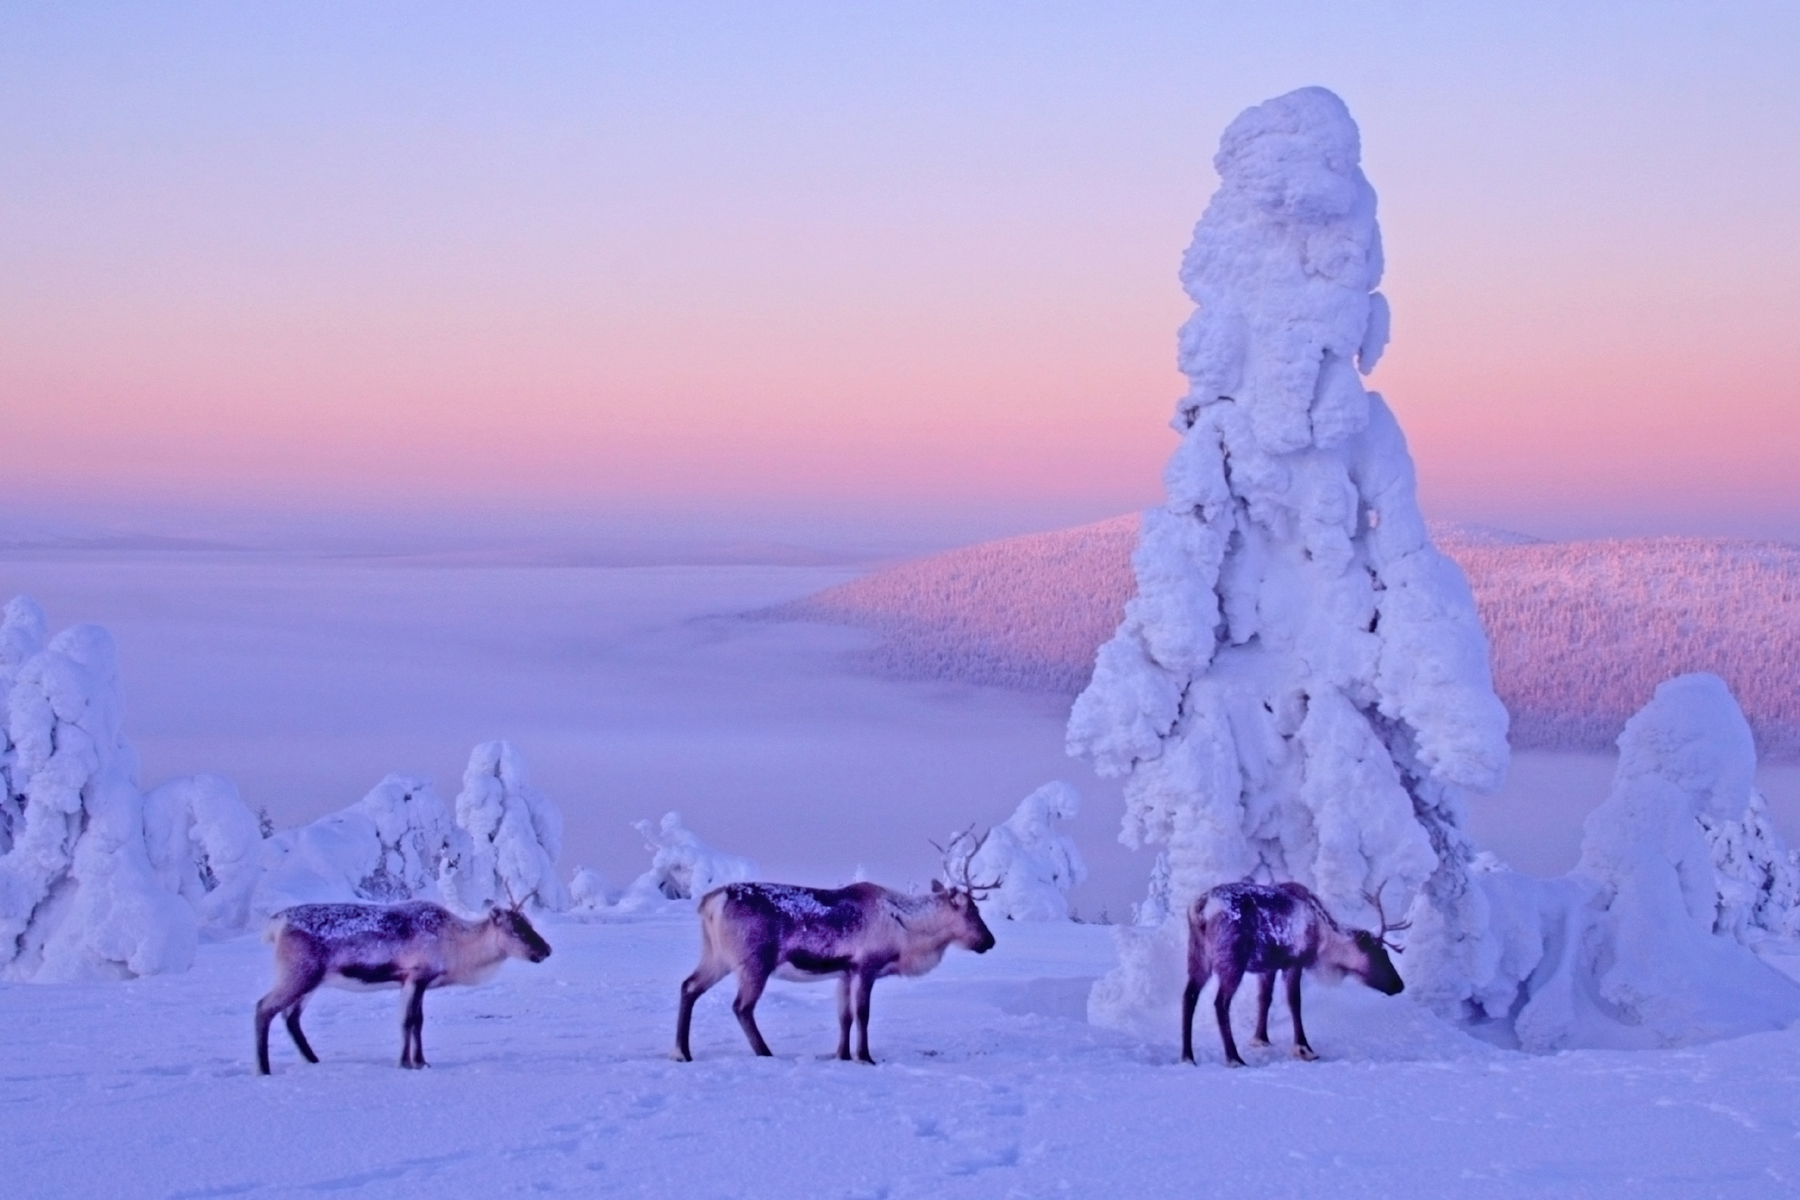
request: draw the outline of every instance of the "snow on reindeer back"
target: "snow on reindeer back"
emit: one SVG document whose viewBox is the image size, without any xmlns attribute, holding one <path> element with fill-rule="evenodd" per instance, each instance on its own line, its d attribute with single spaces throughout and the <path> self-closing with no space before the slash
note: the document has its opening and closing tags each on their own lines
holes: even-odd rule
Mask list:
<svg viewBox="0 0 1800 1200">
<path fill-rule="evenodd" d="M 1506 770 L 1506 715 L 1493 690 L 1486 646 L 1472 596 L 1459 570 L 1431 546 L 1415 499 L 1413 467 L 1394 416 L 1360 381 L 1385 348 L 1389 326 L 1374 192 L 1360 170 L 1360 134 L 1341 101 L 1327 90 L 1307 87 L 1246 111 L 1227 128 L 1214 162 L 1221 179 L 1182 264 L 1182 281 L 1198 307 L 1179 335 L 1179 364 L 1191 382 L 1172 423 L 1183 438 L 1165 470 L 1166 504 L 1145 514 L 1133 565 L 1138 589 L 1070 716 L 1068 748 L 1126 783 L 1126 844 L 1166 843 L 1172 919 L 1153 929 L 1121 929 L 1121 967 L 1097 986 L 1089 1008 L 1096 1021 L 1171 1036 L 1182 973 L 1182 913 L 1208 887 L 1252 874 L 1307 883 L 1343 918 L 1368 925 L 1374 916 L 1363 895 L 1380 888 L 1390 913 L 1421 897 L 1420 931 L 1437 952 L 1410 956 L 1430 998 L 1453 1004 L 1483 937 L 1484 914 L 1470 906 L 1460 792 L 1497 786 Z"/>
</svg>

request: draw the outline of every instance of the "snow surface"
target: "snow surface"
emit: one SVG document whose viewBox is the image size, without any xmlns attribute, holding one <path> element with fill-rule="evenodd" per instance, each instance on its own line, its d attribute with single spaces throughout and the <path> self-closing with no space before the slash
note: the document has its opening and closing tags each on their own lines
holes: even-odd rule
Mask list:
<svg viewBox="0 0 1800 1200">
<path fill-rule="evenodd" d="M 1152 1046 L 1084 1022 L 1085 993 L 1113 956 L 1107 930 L 1073 924 L 1000 924 L 996 949 L 981 957 L 954 950 L 933 974 L 883 981 L 875 989 L 871 1041 L 880 1066 L 834 1062 L 834 988 L 774 982 L 758 1011 L 776 1058 L 752 1059 L 729 1010 L 730 986 L 714 989 L 697 1005 L 693 1064 L 670 1061 L 677 984 L 698 958 L 697 922 L 683 914 L 633 922 L 540 921 L 555 954 L 542 964 L 509 963 L 491 983 L 426 998 L 429 1071 L 405 1072 L 393 1065 L 397 1005 L 390 993 L 319 992 L 307 1010 L 308 1033 L 324 1062 L 304 1065 L 277 1028 L 271 1078 L 253 1075 L 250 1009 L 271 978 L 270 948 L 251 937 L 201 945 L 193 971 L 96 987 L 0 987 L 0 1104 L 10 1113 L 5 1192 L 17 1200 L 86 1195 L 145 1197 L 514 1195 L 936 1198 L 1017 1196 L 1250 1197 L 1767 1197 L 1800 1185 L 1800 1032 L 1773 1032 L 1676 1052 L 1574 1051 L 1542 1057 L 1496 1049 L 1445 1027 L 1403 997 L 1307 984 L 1308 1032 L 1324 1060 L 1298 1063 L 1277 1050 L 1250 1050 L 1248 1070 L 1225 1070 L 1215 1040 L 1199 1039 L 1200 1067 L 1178 1064 L 1172 1044 Z M 1278 1048 L 1287 1032 L 1280 1005 L 1272 1019 Z"/>
</svg>

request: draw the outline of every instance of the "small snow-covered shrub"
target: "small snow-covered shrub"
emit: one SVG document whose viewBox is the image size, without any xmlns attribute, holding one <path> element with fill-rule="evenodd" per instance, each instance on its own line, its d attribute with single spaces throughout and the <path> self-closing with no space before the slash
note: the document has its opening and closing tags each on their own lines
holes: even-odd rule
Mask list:
<svg viewBox="0 0 1800 1200">
<path fill-rule="evenodd" d="M 697 899 L 717 886 L 749 879 L 755 871 L 750 860 L 722 853 L 708 846 L 682 824 L 679 812 L 668 812 L 656 827 L 646 820 L 633 825 L 644 838 L 653 855 L 650 868 L 628 887 L 616 906 L 623 910 L 654 905 L 664 901 Z"/>
<path fill-rule="evenodd" d="M 144 827 L 150 862 L 161 886 L 185 899 L 195 912 L 202 931 L 215 936 L 241 931 L 248 921 L 251 896 L 261 871 L 262 834 L 258 819 L 243 802 L 233 781 L 215 774 L 204 774 L 167 781 L 144 796 Z"/>
<path fill-rule="evenodd" d="M 599 871 L 586 867 L 578 867 L 569 883 L 570 911 L 577 914 L 589 914 L 602 912 L 611 906 L 616 898 L 604 877 Z"/>
<path fill-rule="evenodd" d="M 262 875 L 254 891 L 252 910 L 261 917 L 299 903 L 364 900 L 382 902 L 423 899 L 456 904 L 454 876 L 465 869 L 474 852 L 468 836 L 452 819 L 449 811 L 426 780 L 391 773 L 357 803 L 300 828 L 279 833 L 263 842 Z"/>
<path fill-rule="evenodd" d="M 186 903 L 157 881 L 145 843 L 144 803 L 136 784 L 137 759 L 122 733 L 122 700 L 114 641 L 105 629 L 87 624 L 66 630 L 15 668 L 8 700 L 8 780 L 11 844 L 0 858 L 0 975 L 43 982 L 112 979 L 187 969 L 198 941 L 195 915 Z M 9 659 L 27 650 L 42 627 L 42 615 L 28 600 L 8 606 L 3 642 Z"/>
<path fill-rule="evenodd" d="M 1753 946 L 1770 938 L 1800 939 L 1800 853 L 1788 849 L 1775 828 L 1762 793 L 1752 790 L 1741 819 L 1699 818 L 1708 842 L 1718 885 L 1718 911 L 1714 929 Z"/>
<path fill-rule="evenodd" d="M 959 833 L 950 846 L 950 857 L 958 875 L 983 883 L 993 882 L 997 885 L 981 899 L 984 916 L 1021 921 L 1059 921 L 1069 919 L 1068 892 L 1087 877 L 1087 869 L 1073 841 L 1053 828 L 1055 822 L 1075 817 L 1080 807 L 1080 792 L 1067 782 L 1057 781 L 1043 785 L 1024 799 L 1009 820 L 992 828 L 971 855 L 964 850 L 973 846 L 971 835 Z"/>
<path fill-rule="evenodd" d="M 455 805 L 456 823 L 469 835 L 472 853 L 452 880 L 457 902 L 465 911 L 481 911 L 491 905 L 521 903 L 530 898 L 546 910 L 559 911 L 569 906 L 569 898 L 555 870 L 562 839 L 562 818 L 556 806 L 538 790 L 530 786 L 523 757 L 512 743 L 502 740 L 480 744 L 472 752 Z"/>
</svg>

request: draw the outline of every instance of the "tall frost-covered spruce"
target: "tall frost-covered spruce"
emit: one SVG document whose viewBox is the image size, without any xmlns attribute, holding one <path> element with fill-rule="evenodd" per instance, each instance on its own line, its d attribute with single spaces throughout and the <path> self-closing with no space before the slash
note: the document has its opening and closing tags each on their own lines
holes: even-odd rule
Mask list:
<svg viewBox="0 0 1800 1200">
<path fill-rule="evenodd" d="M 1375 194 L 1359 168 L 1360 134 L 1342 101 L 1328 90 L 1306 87 L 1245 111 L 1227 128 L 1214 163 L 1221 180 L 1182 263 L 1181 280 L 1198 308 L 1179 333 L 1179 365 L 1191 382 L 1172 423 L 1182 438 L 1165 471 L 1167 503 L 1146 513 L 1133 563 L 1138 590 L 1070 717 L 1069 750 L 1125 781 L 1127 808 L 1122 841 L 1162 844 L 1167 896 L 1154 898 L 1161 923 L 1120 930 L 1121 966 L 1097 985 L 1089 1006 L 1097 1022 L 1168 1035 L 1184 975 L 1185 909 L 1205 888 L 1247 876 L 1303 882 L 1343 920 L 1374 923 L 1365 895 L 1379 892 L 1390 915 L 1409 907 L 1415 924 L 1405 965 L 1410 988 L 1448 1013 L 1462 1008 L 1487 956 L 1485 897 L 1467 875 L 1473 851 L 1461 825 L 1463 791 L 1498 787 L 1507 765 L 1506 713 L 1492 690 L 1487 648 L 1471 593 L 1459 569 L 1431 546 L 1415 497 L 1414 472 L 1399 425 L 1379 395 L 1362 388 L 1388 340 L 1389 306 L 1376 289 L 1383 267 Z"/>
</svg>

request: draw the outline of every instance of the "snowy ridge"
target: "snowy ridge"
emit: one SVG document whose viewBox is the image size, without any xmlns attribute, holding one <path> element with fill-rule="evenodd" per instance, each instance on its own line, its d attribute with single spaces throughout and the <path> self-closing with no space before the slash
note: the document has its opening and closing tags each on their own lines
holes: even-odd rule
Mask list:
<svg viewBox="0 0 1800 1200">
<path fill-rule="evenodd" d="M 758 614 L 773 619 L 816 621 L 865 627 L 880 635 L 880 642 L 865 653 L 865 666 L 880 674 L 909 679 L 941 679 L 1075 696 L 1091 677 L 1095 650 L 1116 628 L 1134 586 L 1130 563 L 1140 518 L 1130 515 L 1071 529 L 1017 537 L 962 548 L 892 567 Z"/>
<path fill-rule="evenodd" d="M 1800 759 L 1800 696 L 1791 667 L 1800 660 L 1800 546 L 1719 538 L 1675 537 L 1549 542 L 1481 527 L 1433 523 L 1432 539 L 1467 575 L 1489 638 L 1496 689 L 1512 715 L 1512 744 L 1519 749 L 1610 749 L 1628 716 L 1647 701 L 1660 681 L 1687 671 L 1707 671 L 1725 678 L 1745 709 L 1765 758 Z M 1128 566 L 1140 518 L 1129 515 L 1076 528 L 991 542 L 903 563 L 770 611 L 773 616 L 861 626 L 882 640 L 864 655 L 869 668 L 899 678 L 951 680 L 1073 696 L 1088 683 L 1095 651 L 1116 626 L 1133 586 Z"/>
</svg>

